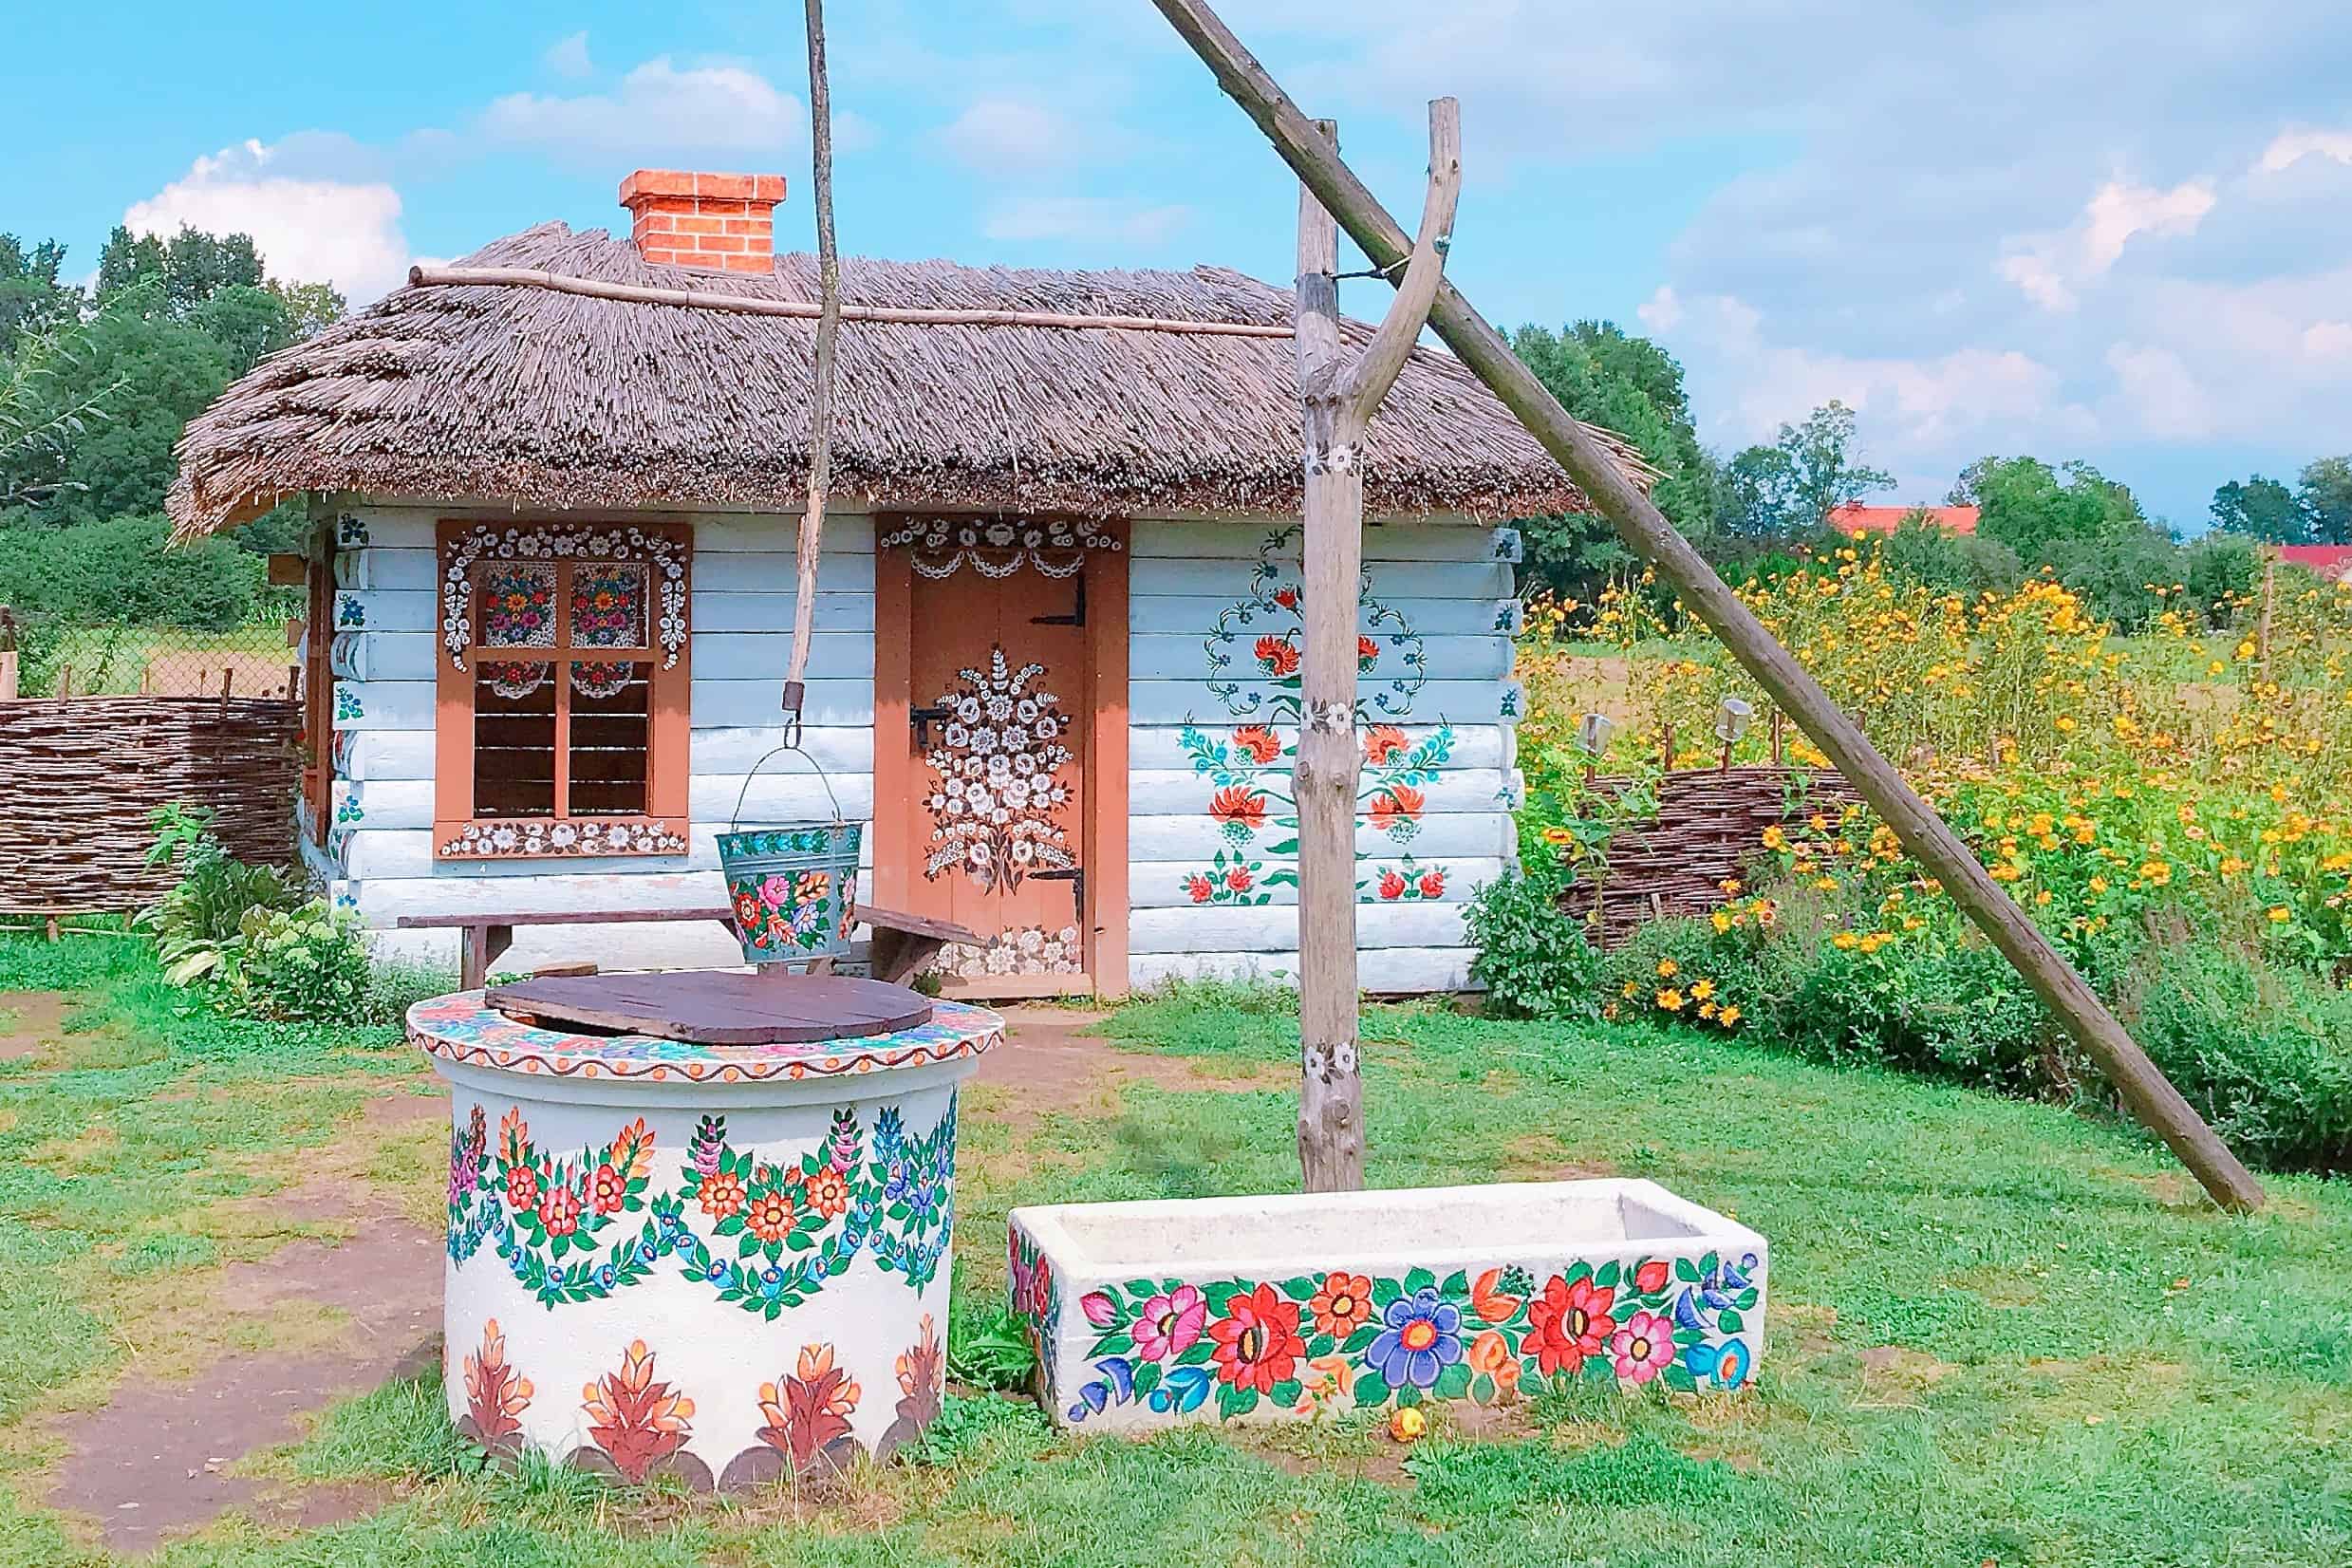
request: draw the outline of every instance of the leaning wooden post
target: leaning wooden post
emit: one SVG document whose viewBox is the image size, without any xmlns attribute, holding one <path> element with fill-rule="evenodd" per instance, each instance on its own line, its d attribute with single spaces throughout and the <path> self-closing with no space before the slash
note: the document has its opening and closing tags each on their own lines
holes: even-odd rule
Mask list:
<svg viewBox="0 0 2352 1568">
<path fill-rule="evenodd" d="M 1363 1186 L 1362 1091 L 1358 1055 L 1355 829 L 1361 750 L 1355 725 L 1364 481 L 1358 444 L 1418 337 L 1441 273 L 1460 182 L 1458 105 L 1449 98 L 1429 105 L 1430 164 L 1423 221 L 1396 297 L 1371 343 L 1353 358 L 1343 355 L 1336 301 L 1336 226 L 1311 191 L 1300 190 L 1295 327 L 1302 416 L 1304 487 L 1301 729 L 1293 784 L 1299 827 L 1299 928 L 1302 1080 L 1297 1139 L 1304 1187 L 1309 1191 L 1354 1190 Z M 1335 125 L 1323 121 L 1316 132 L 1335 149 Z"/>
<path fill-rule="evenodd" d="M 1440 280 L 1428 320 L 1460 361 L 1490 387 L 1617 529 L 1631 549 L 1651 563 L 1876 811 L 1911 853 L 2023 976 L 2117 1089 L 2136 1116 L 2165 1141 L 2220 1206 L 2242 1212 L 2261 1205 L 2264 1189 L 1945 823 L 1923 801 L 1710 567 L 1512 351 L 1507 342 L 1451 284 Z M 1376 267 L 1392 268 L 1409 253 L 1402 229 L 1204 0 L 1152 1 Z"/>
</svg>

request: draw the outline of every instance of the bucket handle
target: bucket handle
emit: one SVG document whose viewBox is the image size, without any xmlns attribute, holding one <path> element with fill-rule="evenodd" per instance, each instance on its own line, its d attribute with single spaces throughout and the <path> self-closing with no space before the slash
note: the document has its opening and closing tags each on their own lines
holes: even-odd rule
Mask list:
<svg viewBox="0 0 2352 1568">
<path fill-rule="evenodd" d="M 739 831 L 740 816 L 751 782 L 767 761 L 787 752 L 794 753 L 810 762 L 832 807 L 834 827 L 846 826 L 846 819 L 834 792 L 825 772 L 812 756 L 796 743 L 788 742 L 772 750 L 756 760 L 744 778 L 729 828 L 731 833 Z"/>
</svg>

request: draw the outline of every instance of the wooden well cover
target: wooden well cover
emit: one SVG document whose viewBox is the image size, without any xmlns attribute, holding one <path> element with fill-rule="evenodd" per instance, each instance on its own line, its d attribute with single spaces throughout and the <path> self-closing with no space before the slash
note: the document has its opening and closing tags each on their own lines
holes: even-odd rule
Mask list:
<svg viewBox="0 0 2352 1568">
<path fill-rule="evenodd" d="M 931 1001 L 910 988 L 864 979 L 723 970 L 552 977 L 491 988 L 485 998 L 491 1008 L 548 1024 L 640 1035 L 707 1045 L 744 1045 L 814 1041 L 888 1035 L 931 1021 Z"/>
</svg>

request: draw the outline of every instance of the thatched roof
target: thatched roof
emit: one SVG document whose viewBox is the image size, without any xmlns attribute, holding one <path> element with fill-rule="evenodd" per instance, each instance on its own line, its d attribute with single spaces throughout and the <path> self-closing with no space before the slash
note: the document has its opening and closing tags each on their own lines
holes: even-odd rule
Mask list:
<svg viewBox="0 0 2352 1568">
<path fill-rule="evenodd" d="M 224 528 L 305 490 L 555 507 L 798 508 L 804 488 L 814 325 L 804 320 L 593 299 L 530 286 L 412 286 L 257 365 L 187 427 L 169 509 L 182 535 Z M 839 335 L 832 493 L 881 507 L 1037 508 L 1108 516 L 1151 509 L 1273 514 L 1297 510 L 1301 483 L 1293 345 L 1289 340 L 1125 329 L 845 323 Z M 1488 518 L 1587 508 L 1586 500 L 1498 401 L 1449 355 L 1417 347 L 1366 441 L 1368 510 L 1376 514 L 1444 513 Z M 1290 320 L 1290 293 L 1230 271 L 1073 272 L 849 259 L 843 266 L 844 302 L 902 307 L 977 308 L 1281 325 Z M 774 275 L 724 275 L 646 264 L 628 241 L 551 222 L 485 247 L 468 265 L 532 268 L 585 278 L 812 301 L 817 297 L 813 258 L 779 256 Z"/>
</svg>

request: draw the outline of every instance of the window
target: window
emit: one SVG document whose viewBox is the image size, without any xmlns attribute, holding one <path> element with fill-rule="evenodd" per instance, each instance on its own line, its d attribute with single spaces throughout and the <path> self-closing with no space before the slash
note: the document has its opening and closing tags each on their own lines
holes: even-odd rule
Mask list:
<svg viewBox="0 0 2352 1568">
<path fill-rule="evenodd" d="M 445 523 L 439 532 L 440 633 L 437 681 L 436 854 L 444 859 L 683 853 L 687 850 L 688 684 L 688 540 L 682 530 L 642 525 L 521 525 Z"/>
</svg>

